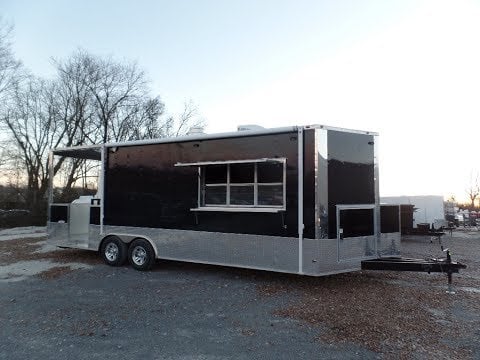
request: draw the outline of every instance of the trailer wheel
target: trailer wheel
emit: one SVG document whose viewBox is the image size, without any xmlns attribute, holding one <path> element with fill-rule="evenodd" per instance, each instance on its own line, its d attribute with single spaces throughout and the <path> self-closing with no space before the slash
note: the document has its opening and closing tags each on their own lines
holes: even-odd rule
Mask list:
<svg viewBox="0 0 480 360">
<path fill-rule="evenodd" d="M 104 258 L 105 263 L 111 266 L 120 266 L 124 264 L 127 258 L 127 246 L 119 237 L 115 236 L 110 236 L 103 240 L 100 250 L 103 260 Z"/>
<path fill-rule="evenodd" d="M 149 270 L 153 265 L 155 261 L 155 254 L 154 250 L 151 245 L 147 240 L 139 238 L 133 241 L 130 245 L 128 251 L 128 259 L 133 268 L 137 270 L 144 271 Z"/>
</svg>

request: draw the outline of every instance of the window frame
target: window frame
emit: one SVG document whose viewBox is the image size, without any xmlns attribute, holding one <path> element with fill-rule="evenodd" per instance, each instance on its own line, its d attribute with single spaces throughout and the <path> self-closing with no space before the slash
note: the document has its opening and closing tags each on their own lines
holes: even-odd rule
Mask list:
<svg viewBox="0 0 480 360">
<path fill-rule="evenodd" d="M 260 159 L 222 161 L 217 161 L 190 163 L 178 163 L 174 166 L 197 166 L 198 181 L 197 208 L 189 209 L 192 211 L 210 211 L 267 212 L 278 212 L 286 210 L 286 158 L 264 158 Z M 282 181 L 278 182 L 258 183 L 258 163 L 278 163 L 282 164 Z M 231 164 L 252 163 L 254 166 L 254 177 L 253 182 L 245 183 L 231 183 Z M 259 186 L 282 186 L 282 204 L 278 205 L 267 204 L 263 205 L 258 204 Z M 250 187 L 253 186 L 253 204 L 231 204 L 231 187 Z M 210 165 L 226 165 L 227 176 L 226 183 L 205 183 L 205 179 L 206 167 Z M 226 198 L 224 204 L 209 204 L 205 203 L 205 189 L 208 187 L 218 187 L 226 187 Z"/>
</svg>

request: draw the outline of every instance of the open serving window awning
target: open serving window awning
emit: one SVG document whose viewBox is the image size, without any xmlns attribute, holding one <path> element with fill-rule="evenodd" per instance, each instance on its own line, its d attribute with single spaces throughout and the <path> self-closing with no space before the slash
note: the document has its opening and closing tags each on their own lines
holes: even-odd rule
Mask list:
<svg viewBox="0 0 480 360">
<path fill-rule="evenodd" d="M 267 163 L 269 162 L 284 163 L 286 162 L 286 158 L 263 158 L 259 159 L 255 159 L 237 160 L 213 161 L 207 161 L 187 163 L 183 163 L 179 162 L 174 165 L 179 167 L 182 166 L 194 166 L 217 165 L 227 164 L 246 163 Z"/>
<path fill-rule="evenodd" d="M 87 146 L 83 147 L 76 147 L 56 149 L 52 151 L 53 155 L 58 156 L 74 158 L 79 159 L 96 160 L 100 161 L 101 159 L 102 146 Z"/>
</svg>

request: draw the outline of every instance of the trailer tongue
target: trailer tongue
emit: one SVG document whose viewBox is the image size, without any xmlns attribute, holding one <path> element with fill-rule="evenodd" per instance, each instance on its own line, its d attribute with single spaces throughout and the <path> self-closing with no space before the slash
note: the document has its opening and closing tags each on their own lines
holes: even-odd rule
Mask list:
<svg viewBox="0 0 480 360">
<path fill-rule="evenodd" d="M 428 272 L 427 273 L 435 272 L 446 273 L 448 278 L 448 292 L 453 294 L 452 287 L 452 273 L 458 273 L 460 269 L 464 269 L 468 266 L 458 262 L 452 261 L 449 249 L 445 249 L 441 249 L 446 253 L 446 257 L 425 259 L 416 259 L 397 257 L 387 257 L 362 261 L 361 266 L 362 270 L 376 270 L 399 271 Z"/>
</svg>

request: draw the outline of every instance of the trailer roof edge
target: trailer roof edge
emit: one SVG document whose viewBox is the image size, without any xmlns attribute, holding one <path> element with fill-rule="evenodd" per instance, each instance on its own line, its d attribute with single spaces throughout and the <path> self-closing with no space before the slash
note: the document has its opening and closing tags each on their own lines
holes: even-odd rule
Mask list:
<svg viewBox="0 0 480 360">
<path fill-rule="evenodd" d="M 350 129 L 317 124 L 312 124 L 314 125 L 281 127 L 275 128 L 268 128 L 260 130 L 248 130 L 229 132 L 197 135 L 193 136 L 185 136 L 169 138 L 152 139 L 129 141 L 125 142 L 107 143 L 104 145 L 107 147 L 115 147 L 130 146 L 177 142 L 206 140 L 226 138 L 232 138 L 249 136 L 273 134 L 280 133 L 293 132 L 298 131 L 299 128 L 308 129 L 322 129 L 355 133 L 377 135 L 379 134 L 375 132 Z"/>
<path fill-rule="evenodd" d="M 149 139 L 120 142 L 106 143 L 105 147 L 118 147 L 129 146 L 144 145 L 164 143 L 182 142 L 191 141 L 208 140 L 215 139 L 230 138 L 250 136 L 271 134 L 293 132 L 298 130 L 299 126 L 291 126 L 287 127 L 283 127 L 258 130 L 247 130 L 231 132 L 207 134 L 203 134 L 190 136 L 185 136 L 166 138 Z"/>
<path fill-rule="evenodd" d="M 380 134 L 378 132 L 362 130 L 346 128 L 330 126 L 328 125 L 313 124 L 311 125 L 303 126 L 304 129 L 309 129 L 313 128 L 318 129 L 323 129 L 328 130 L 345 132 L 363 134 L 377 136 Z"/>
<path fill-rule="evenodd" d="M 204 134 L 189 136 L 184 136 L 168 138 L 162 138 L 116 142 L 107 143 L 103 145 L 99 144 L 57 148 L 51 150 L 55 155 L 59 155 L 63 152 L 70 151 L 75 149 L 80 150 L 92 150 L 99 149 L 103 146 L 108 147 L 120 147 L 144 145 L 167 143 L 205 140 L 251 136 L 272 134 L 292 132 L 298 131 L 299 128 L 308 129 L 321 129 L 346 132 L 354 133 L 367 134 L 377 136 L 377 132 L 357 130 L 317 124 L 311 124 L 313 125 L 299 126 L 293 126 L 273 128 L 258 130 L 248 130 L 209 134 Z"/>
</svg>

